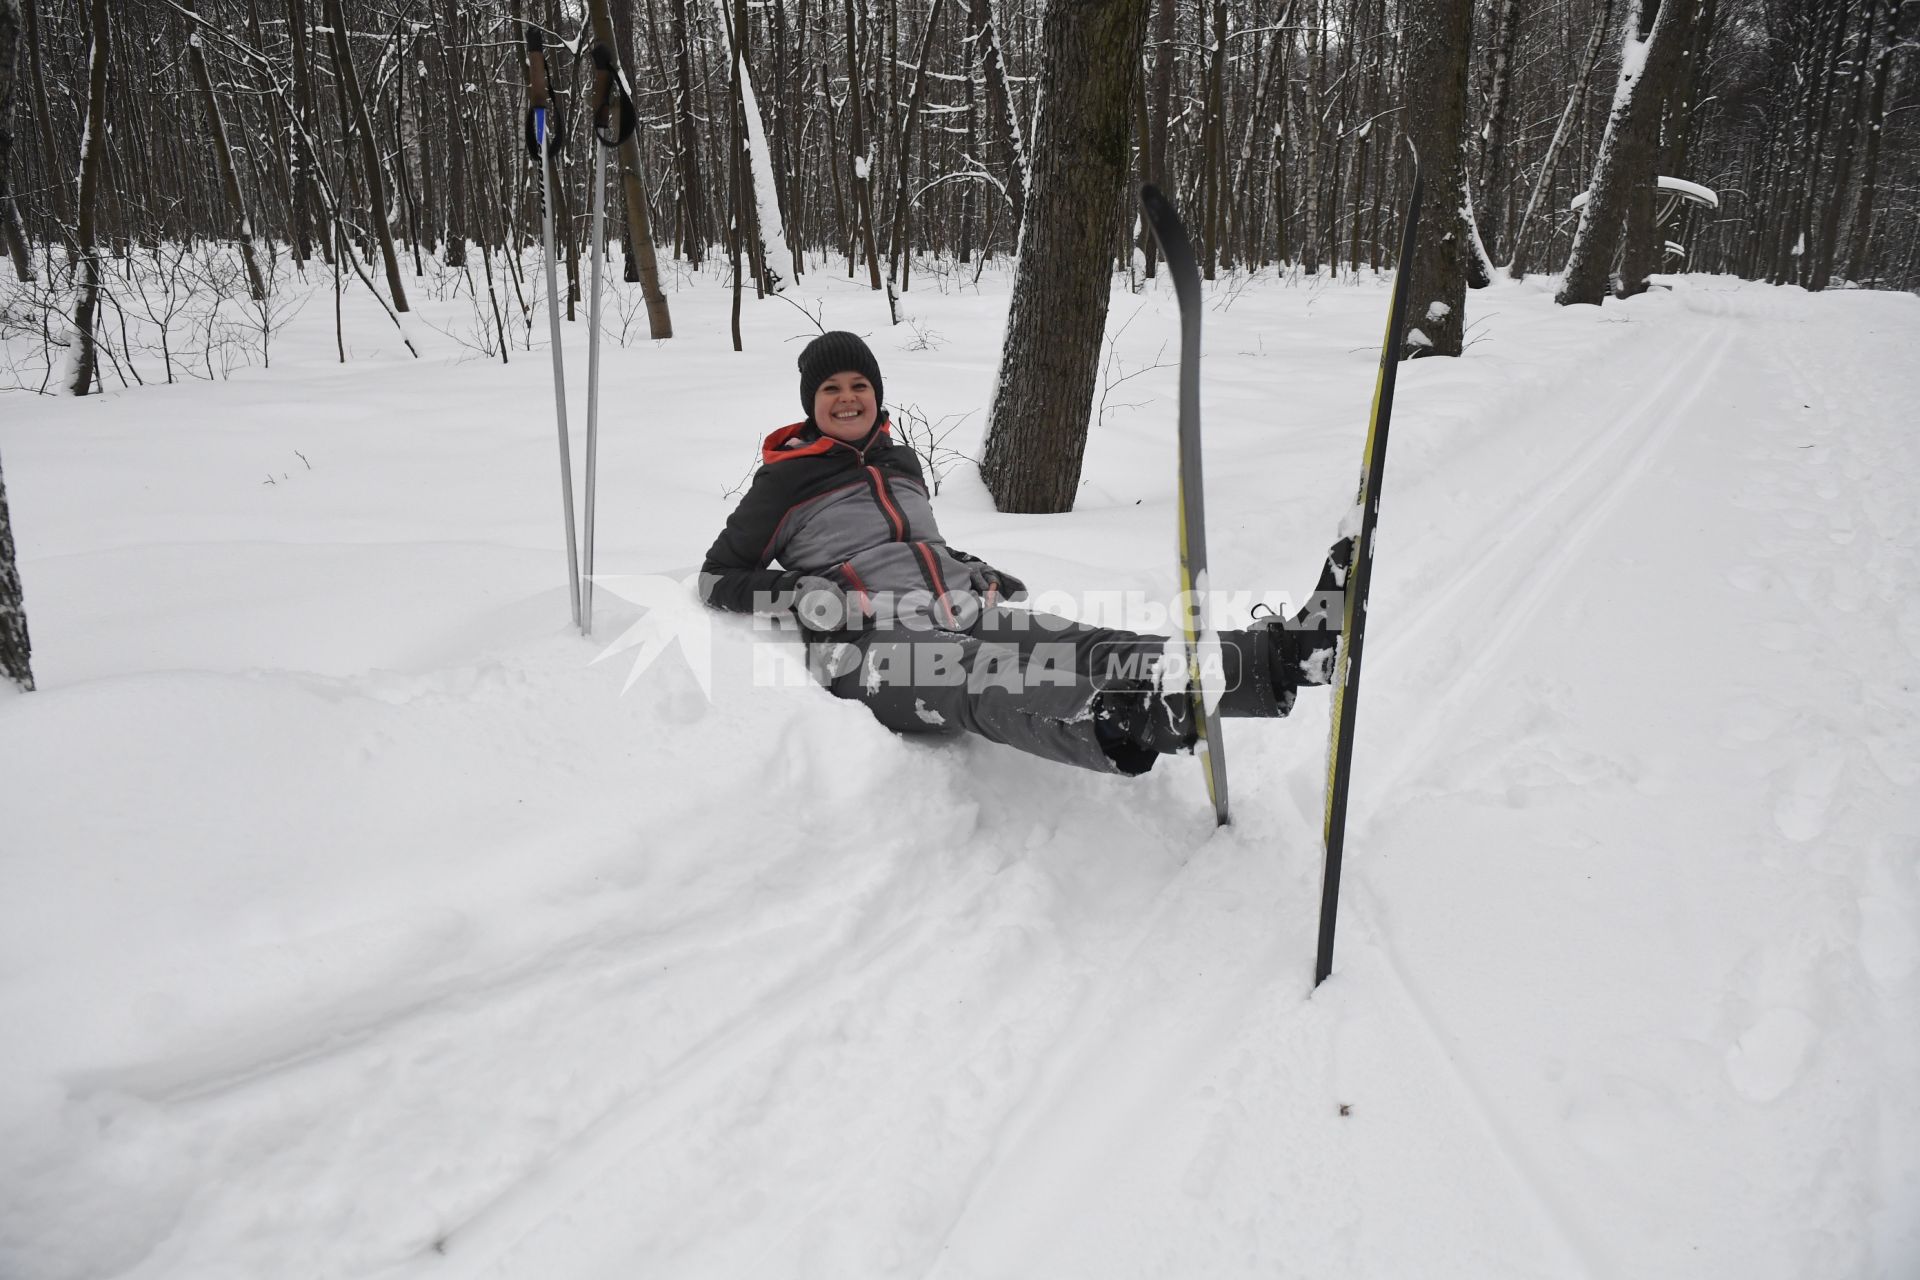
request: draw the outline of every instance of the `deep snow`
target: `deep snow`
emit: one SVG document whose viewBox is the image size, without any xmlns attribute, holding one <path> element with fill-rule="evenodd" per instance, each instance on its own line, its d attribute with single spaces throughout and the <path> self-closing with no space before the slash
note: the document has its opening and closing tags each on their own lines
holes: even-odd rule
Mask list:
<svg viewBox="0 0 1920 1280">
<path fill-rule="evenodd" d="M 814 324 L 785 300 L 746 306 L 746 354 L 731 353 L 718 279 L 681 276 L 673 340 L 605 349 L 599 547 L 596 639 L 569 634 L 546 353 L 461 362 L 450 340 L 410 362 L 389 322 L 349 297 L 350 365 L 336 365 L 324 294 L 287 331 L 270 371 L 76 401 L 7 394 L 0 434 L 42 691 L 0 700 L 0 1265 L 7 1278 L 791 1276 L 1908 1277 L 1920 1273 L 1920 592 L 1915 298 L 1783 290 L 1692 276 L 1630 303 L 1560 310 L 1537 280 L 1473 297 L 1467 358 L 1404 365 L 1382 514 L 1337 976 L 1310 996 L 1326 698 L 1309 693 L 1287 723 L 1227 723 L 1236 825 L 1216 833 L 1193 760 L 1130 782 L 1033 762 L 987 744 L 906 742 L 807 684 L 755 685 L 769 646 L 679 589 L 727 514 L 766 430 L 797 417 L 792 360 Z M 1386 291 L 1366 284 L 1233 279 L 1210 286 L 1204 382 L 1213 576 L 1233 588 L 1303 591 L 1351 501 Z M 1116 291 L 1108 388 L 1072 515 L 1000 516 L 962 464 L 936 500 L 947 536 L 1044 589 L 1173 592 L 1174 313 L 1170 292 Z M 822 270 L 795 285 L 803 306 L 874 343 L 889 393 L 976 455 L 1009 289 L 993 267 L 979 289 L 923 268 L 894 330 L 883 298 Z M 570 324 L 575 429 L 584 430 L 584 334 Z M 457 332 L 465 301 L 422 308 Z"/>
</svg>

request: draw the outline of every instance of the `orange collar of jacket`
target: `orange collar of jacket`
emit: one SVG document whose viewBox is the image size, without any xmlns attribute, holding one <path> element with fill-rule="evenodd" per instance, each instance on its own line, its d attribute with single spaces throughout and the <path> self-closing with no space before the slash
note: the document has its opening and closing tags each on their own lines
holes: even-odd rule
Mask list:
<svg viewBox="0 0 1920 1280">
<path fill-rule="evenodd" d="M 890 419 L 883 412 L 870 434 L 858 445 L 838 440 L 813 427 L 810 419 L 775 430 L 764 438 L 762 451 L 764 463 L 770 465 L 781 461 L 824 454 L 836 447 L 850 448 L 863 458 L 868 450 L 890 434 Z M 818 434 L 811 440 L 800 439 L 810 428 Z"/>
</svg>

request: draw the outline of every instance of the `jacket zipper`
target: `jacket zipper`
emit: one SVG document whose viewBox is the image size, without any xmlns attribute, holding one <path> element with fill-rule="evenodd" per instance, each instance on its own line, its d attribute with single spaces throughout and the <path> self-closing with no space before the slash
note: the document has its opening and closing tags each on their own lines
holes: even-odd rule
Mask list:
<svg viewBox="0 0 1920 1280">
<path fill-rule="evenodd" d="M 878 468 L 864 463 L 865 455 L 863 450 L 859 455 L 862 464 L 869 474 L 874 496 L 888 521 L 895 541 L 907 542 L 908 523 L 892 499 L 884 477 Z M 946 598 L 946 590 L 931 548 L 924 542 L 911 542 L 918 555 L 926 574 L 929 585 L 949 625 L 957 627 L 958 623 Z"/>
<path fill-rule="evenodd" d="M 957 628 L 958 623 L 946 598 L 947 592 L 937 566 L 937 560 L 931 548 L 927 543 L 917 541 L 912 544 L 919 555 L 928 576 L 932 588 L 949 625 Z"/>
<path fill-rule="evenodd" d="M 876 500 L 881 507 L 893 531 L 893 541 L 905 541 L 908 530 L 904 517 L 892 500 L 887 490 L 885 480 L 877 467 L 867 467 Z"/>
</svg>

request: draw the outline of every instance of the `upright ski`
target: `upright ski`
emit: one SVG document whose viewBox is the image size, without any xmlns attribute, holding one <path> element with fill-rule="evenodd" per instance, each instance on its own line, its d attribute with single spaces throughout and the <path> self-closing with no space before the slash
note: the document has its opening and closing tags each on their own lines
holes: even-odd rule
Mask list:
<svg viewBox="0 0 1920 1280">
<path fill-rule="evenodd" d="M 1181 321 L 1182 341 L 1179 378 L 1178 521 L 1181 607 L 1177 609 L 1187 657 L 1187 690 L 1192 699 L 1196 744 L 1219 825 L 1229 821 L 1226 763 L 1216 698 L 1209 702 L 1203 676 L 1203 642 L 1214 640 L 1207 599 L 1209 589 L 1206 554 L 1199 401 L 1199 380 L 1201 309 L 1198 271 L 1189 238 L 1172 204 L 1155 186 L 1146 185 L 1140 195 L 1143 212 L 1158 241 L 1175 286 Z M 1207 645 L 1217 661 L 1218 644 Z"/>
<path fill-rule="evenodd" d="M 1356 504 L 1345 532 L 1353 534 L 1352 558 L 1344 585 L 1343 624 L 1334 668 L 1327 787 L 1323 830 L 1325 861 L 1315 985 L 1324 981 L 1331 973 L 1368 597 L 1376 526 L 1397 368 L 1405 337 L 1409 278 L 1413 261 L 1422 192 L 1421 172 L 1417 151 L 1413 159 L 1413 183 L 1403 226 Z"/>
</svg>

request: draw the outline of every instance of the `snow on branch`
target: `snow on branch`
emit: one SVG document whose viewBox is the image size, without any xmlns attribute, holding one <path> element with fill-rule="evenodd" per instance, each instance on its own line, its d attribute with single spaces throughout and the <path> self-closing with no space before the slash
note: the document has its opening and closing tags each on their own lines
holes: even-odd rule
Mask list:
<svg viewBox="0 0 1920 1280">
<path fill-rule="evenodd" d="M 1676 196 L 1683 200 L 1712 209 L 1719 209 L 1720 203 L 1717 193 L 1706 186 L 1683 179 L 1663 175 L 1656 178 L 1656 189 Z M 1569 203 L 1569 211 L 1578 211 L 1588 203 L 1591 197 L 1591 190 L 1586 190 L 1575 195 Z"/>
</svg>

